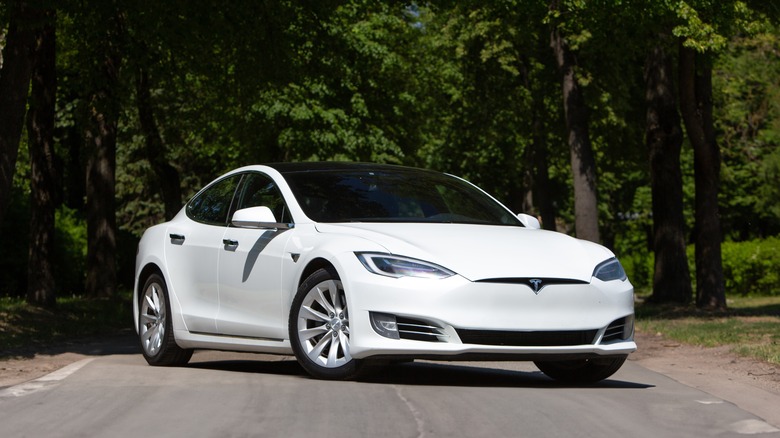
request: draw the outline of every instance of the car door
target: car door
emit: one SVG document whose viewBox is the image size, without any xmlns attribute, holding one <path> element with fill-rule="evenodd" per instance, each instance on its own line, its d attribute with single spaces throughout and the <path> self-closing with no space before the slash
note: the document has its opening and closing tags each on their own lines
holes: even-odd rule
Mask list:
<svg viewBox="0 0 780 438">
<path fill-rule="evenodd" d="M 282 309 L 282 270 L 285 262 L 290 262 L 290 255 L 285 253 L 287 242 L 294 233 L 294 229 L 252 229 L 227 226 L 219 259 L 220 306 L 217 317 L 217 326 L 220 334 L 268 339 L 284 339 L 287 335 L 287 316 Z M 285 202 L 276 184 L 270 176 L 257 172 L 245 174 L 237 193 L 234 210 L 252 207 L 265 206 L 271 209 L 277 222 L 290 223 L 291 218 Z"/>
<path fill-rule="evenodd" d="M 186 218 L 172 221 L 169 227 L 165 249 L 166 263 L 169 274 L 169 285 L 181 309 L 182 315 L 188 331 L 203 333 L 217 333 L 216 317 L 219 306 L 218 283 L 218 262 L 229 211 L 241 175 L 235 175 L 216 182 L 199 193 L 186 205 Z"/>
</svg>

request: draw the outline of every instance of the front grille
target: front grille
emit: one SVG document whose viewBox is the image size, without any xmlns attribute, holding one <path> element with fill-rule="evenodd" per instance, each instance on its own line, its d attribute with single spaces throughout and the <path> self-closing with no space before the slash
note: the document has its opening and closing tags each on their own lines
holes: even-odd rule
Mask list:
<svg viewBox="0 0 780 438">
<path fill-rule="evenodd" d="M 626 339 L 626 330 L 627 316 L 614 321 L 608 326 L 602 338 L 601 343 L 605 343 L 622 340 Z"/>
<path fill-rule="evenodd" d="M 457 333 L 464 344 L 490 345 L 501 346 L 527 346 L 531 347 L 540 346 L 566 346 L 592 344 L 598 330 L 566 331 L 497 331 L 479 330 L 457 329 Z"/>
<path fill-rule="evenodd" d="M 446 340 L 444 338 L 448 337 L 442 328 L 436 326 L 424 321 L 401 317 L 397 317 L 396 320 L 399 335 L 401 339 L 421 341 L 432 342 L 441 342 Z"/>
</svg>

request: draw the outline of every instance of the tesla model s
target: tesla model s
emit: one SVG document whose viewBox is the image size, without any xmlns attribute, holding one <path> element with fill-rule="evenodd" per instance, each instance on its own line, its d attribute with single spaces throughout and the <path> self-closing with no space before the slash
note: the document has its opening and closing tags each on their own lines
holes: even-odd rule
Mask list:
<svg viewBox="0 0 780 438">
<path fill-rule="evenodd" d="M 133 316 L 144 356 L 150 365 L 185 365 L 196 348 L 293 355 L 307 372 L 318 379 L 351 379 L 369 362 L 418 359 L 447 360 L 530 360 L 549 377 L 567 382 L 595 382 L 614 374 L 636 348 L 633 338 L 633 288 L 616 256 L 604 246 L 543 229 L 533 216 L 514 213 L 478 187 L 458 177 L 428 170 L 366 163 L 283 163 L 242 167 L 217 178 L 190 199 L 174 219 L 147 229 L 140 241 L 136 263 Z"/>
</svg>

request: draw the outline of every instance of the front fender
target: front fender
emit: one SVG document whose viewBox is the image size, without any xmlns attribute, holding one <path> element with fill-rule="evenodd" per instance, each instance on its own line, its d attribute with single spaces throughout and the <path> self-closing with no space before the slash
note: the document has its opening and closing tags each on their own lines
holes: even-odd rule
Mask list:
<svg viewBox="0 0 780 438">
<path fill-rule="evenodd" d="M 351 270 L 354 270 L 357 259 L 353 252 L 358 251 L 389 252 L 386 248 L 377 243 L 365 238 L 347 234 L 318 232 L 313 225 L 306 224 L 302 226 L 296 226 L 296 234 L 288 242 L 285 252 L 289 255 L 283 269 L 284 280 L 282 284 L 288 285 L 284 298 L 283 308 L 289 309 L 298 287 L 316 268 L 325 264 L 332 265 L 343 282 L 348 279 Z"/>
</svg>

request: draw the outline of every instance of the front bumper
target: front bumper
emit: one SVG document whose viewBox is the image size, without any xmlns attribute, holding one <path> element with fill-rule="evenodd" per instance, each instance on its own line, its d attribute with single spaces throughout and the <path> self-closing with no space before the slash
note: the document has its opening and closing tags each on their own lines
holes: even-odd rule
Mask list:
<svg viewBox="0 0 780 438">
<path fill-rule="evenodd" d="M 558 360 L 604 356 L 627 355 L 637 349 L 633 339 L 633 288 L 628 281 L 602 282 L 594 278 L 590 284 L 566 284 L 545 286 L 537 295 L 530 287 L 519 284 L 477 283 L 456 275 L 445 279 L 391 278 L 369 273 L 360 265 L 348 267 L 351 274 L 342 280 L 349 301 L 350 317 L 350 352 L 354 358 L 385 357 L 424 358 L 451 360 Z M 406 330 L 408 335 L 395 339 L 380 335 L 376 329 L 376 315 L 395 317 L 401 330 Z"/>
</svg>

